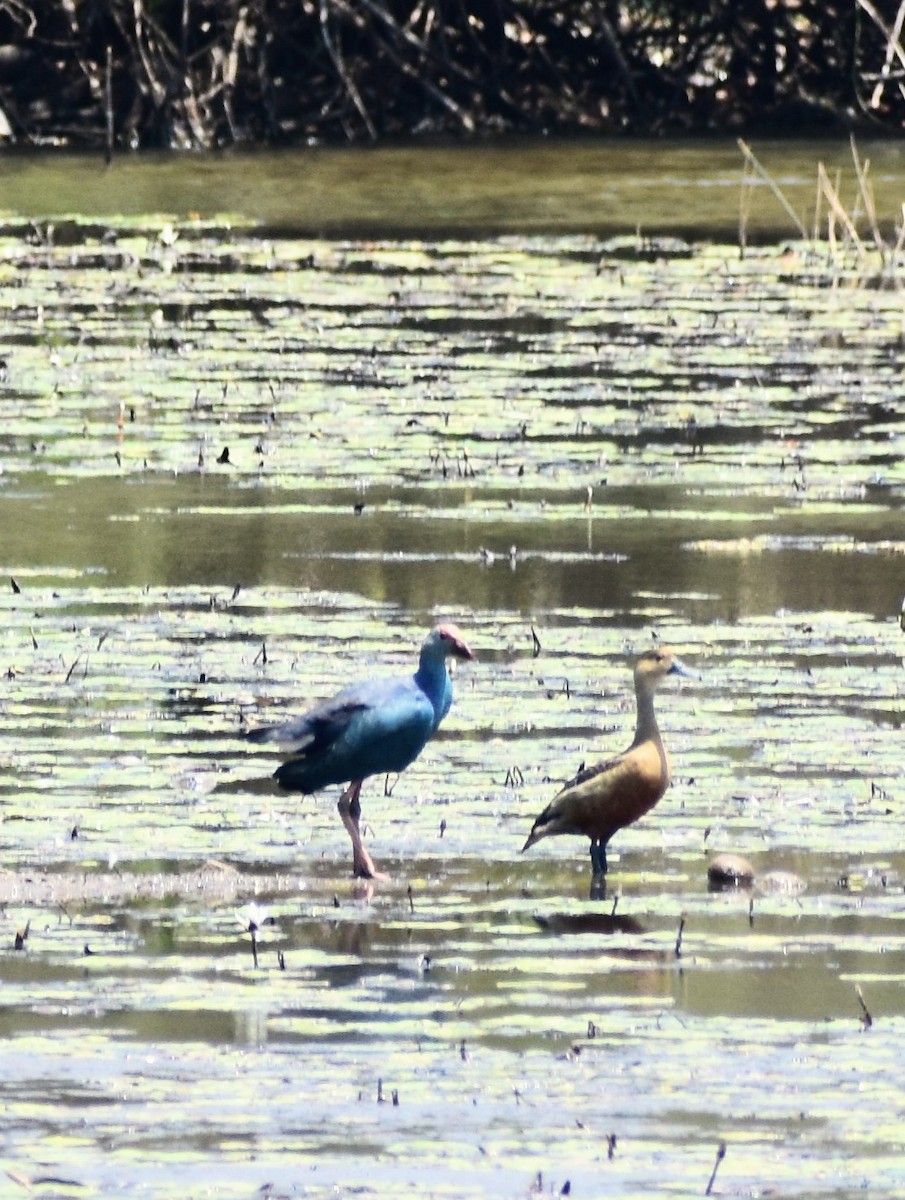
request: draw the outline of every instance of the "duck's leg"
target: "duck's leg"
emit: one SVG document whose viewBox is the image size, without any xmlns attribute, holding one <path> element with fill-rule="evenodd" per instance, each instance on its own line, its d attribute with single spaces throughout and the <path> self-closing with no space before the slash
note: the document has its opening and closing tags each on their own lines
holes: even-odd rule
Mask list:
<svg viewBox="0 0 905 1200">
<path fill-rule="evenodd" d="M 592 871 L 595 876 L 603 876 L 607 875 L 606 843 L 600 839 L 593 839 L 590 845 L 590 854 L 592 866 Z"/>
<path fill-rule="evenodd" d="M 352 843 L 353 855 L 353 875 L 358 878 L 369 879 L 385 878 L 376 870 L 374 862 L 363 843 L 359 827 L 361 811 L 359 798 L 363 780 L 351 781 L 349 786 L 342 794 L 337 805 L 338 811 Z"/>
<path fill-rule="evenodd" d="M 590 854 L 592 866 L 592 875 L 590 889 L 590 899 L 606 899 L 606 876 L 607 872 L 606 851 L 606 842 L 599 839 L 592 839 L 590 847 Z"/>
</svg>

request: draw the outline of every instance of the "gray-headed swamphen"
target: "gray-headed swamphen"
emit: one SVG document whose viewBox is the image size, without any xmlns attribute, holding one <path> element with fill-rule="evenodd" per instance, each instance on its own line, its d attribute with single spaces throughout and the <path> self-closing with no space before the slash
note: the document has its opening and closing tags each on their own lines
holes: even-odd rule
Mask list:
<svg viewBox="0 0 905 1200">
<path fill-rule="evenodd" d="M 253 729 L 246 736 L 255 743 L 277 743 L 287 756 L 273 776 L 284 789 L 309 794 L 334 784 L 348 784 L 337 803 L 340 816 L 353 844 L 353 875 L 371 879 L 377 876 L 372 858 L 362 842 L 360 830 L 360 793 L 364 780 L 372 775 L 400 773 L 416 759 L 447 713 L 452 703 L 452 686 L 446 663 L 448 657 L 471 661 L 475 657 L 455 625 L 446 623 L 433 627 L 422 645 L 418 669 L 413 676 L 363 679 L 290 722 Z"/>
</svg>

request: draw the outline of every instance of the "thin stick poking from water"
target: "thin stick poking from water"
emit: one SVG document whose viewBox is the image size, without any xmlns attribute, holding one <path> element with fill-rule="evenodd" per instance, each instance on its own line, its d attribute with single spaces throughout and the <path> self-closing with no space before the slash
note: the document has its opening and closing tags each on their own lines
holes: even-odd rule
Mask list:
<svg viewBox="0 0 905 1200">
<path fill-rule="evenodd" d="M 716 1158 L 709 1180 L 705 1193 L 706 1196 L 711 1196 L 718 1169 L 726 1154 L 727 1146 L 725 1141 L 719 1143 L 716 1155 Z"/>
<path fill-rule="evenodd" d="M 864 999 L 860 985 L 856 985 L 856 991 L 862 1015 L 861 1019 L 864 1029 L 870 1029 L 873 1023 L 873 1019 Z"/>
<path fill-rule="evenodd" d="M 791 205 L 776 182 L 755 156 L 752 150 L 742 139 L 738 139 L 738 145 L 752 171 L 766 183 L 780 204 L 796 226 L 802 239 L 807 240 L 807 231 L 800 218 Z"/>
<path fill-rule="evenodd" d="M 834 220 L 844 229 L 853 247 L 863 261 L 866 253 L 864 245 L 858 233 L 854 222 L 842 203 L 839 196 L 838 189 L 830 179 L 823 163 L 818 163 L 818 185 L 827 204 L 829 212 Z"/>
<path fill-rule="evenodd" d="M 541 654 L 542 646 L 539 638 L 533 625 L 531 628 L 531 634 L 533 642 L 533 657 L 537 658 Z"/>
<path fill-rule="evenodd" d="M 850 146 L 862 204 L 876 247 L 880 254 L 881 259 L 885 259 L 886 247 L 880 231 L 872 187 L 869 182 L 869 160 L 862 160 L 858 154 L 854 136 L 850 140 Z"/>
<path fill-rule="evenodd" d="M 112 48 L 108 44 L 106 51 L 104 90 L 104 96 L 106 123 L 106 162 L 108 166 L 112 163 L 114 150 L 114 114 L 112 80 Z"/>
<path fill-rule="evenodd" d="M 746 159 L 739 195 L 739 253 L 740 259 L 744 259 L 747 246 L 747 235 L 753 191 L 753 180 L 750 165 Z"/>
<path fill-rule="evenodd" d="M 680 918 L 680 919 L 675 946 L 675 957 L 679 959 L 682 955 L 682 942 L 686 918 L 684 914 Z"/>
<path fill-rule="evenodd" d="M 73 661 L 66 674 L 64 682 L 69 683 L 75 669 L 82 657 L 81 651 Z"/>
</svg>

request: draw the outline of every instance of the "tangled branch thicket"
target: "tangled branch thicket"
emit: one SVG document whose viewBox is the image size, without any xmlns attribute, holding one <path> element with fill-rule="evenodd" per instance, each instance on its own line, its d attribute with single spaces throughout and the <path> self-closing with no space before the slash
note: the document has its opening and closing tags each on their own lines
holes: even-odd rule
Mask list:
<svg viewBox="0 0 905 1200">
<path fill-rule="evenodd" d="M 0 133 L 22 144 L 209 147 L 246 142 L 364 141 L 413 135 L 607 132 L 654 133 L 746 130 L 798 131 L 868 122 L 889 133 L 905 129 L 905 54 L 902 47 L 904 0 L 667 0 L 198 0 L 0 0 Z"/>
</svg>

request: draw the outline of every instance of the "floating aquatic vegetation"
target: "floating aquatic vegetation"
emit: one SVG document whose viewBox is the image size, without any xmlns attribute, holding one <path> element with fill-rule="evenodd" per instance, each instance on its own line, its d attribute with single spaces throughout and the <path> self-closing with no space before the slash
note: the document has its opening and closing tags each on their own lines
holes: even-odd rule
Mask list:
<svg viewBox="0 0 905 1200">
<path fill-rule="evenodd" d="M 87 226 L 62 242 L 3 230 L 0 304 L 9 334 L 0 384 L 2 567 L 0 666 L 4 1072 L 9 1164 L 33 1188 L 48 1175 L 96 1191 L 202 1192 L 215 1177 L 220 1195 L 357 1189 L 370 1194 L 512 1195 L 569 1181 L 574 1194 L 704 1192 L 720 1144 L 727 1145 L 712 1191 L 800 1188 L 894 1196 L 903 1167 L 900 1139 L 875 1118 L 899 1105 L 888 1065 L 901 1040 L 905 943 L 899 909 L 905 866 L 895 835 L 901 781 L 903 409 L 899 397 L 901 300 L 850 279 L 843 297 L 800 252 L 659 245 L 640 255 L 587 237 L 330 242 L 164 220 Z M 349 882 L 331 794 L 305 799 L 272 788 L 273 757 L 250 751 L 239 735 L 253 716 L 300 710 L 358 674 L 405 669 L 431 620 L 455 616 L 479 655 L 441 732 L 402 781 L 373 789 L 365 813 L 393 883 L 363 889 Z M 626 831 L 613 858 L 608 899 L 588 905 L 585 863 L 570 844 L 534 861 L 518 854 L 533 816 L 580 764 L 626 745 L 634 718 L 625 662 L 656 639 L 671 643 L 701 676 L 659 715 L 673 755 L 674 784 L 652 816 Z M 710 894 L 707 864 L 719 852 L 745 855 L 756 869 L 751 891 Z"/>
</svg>

